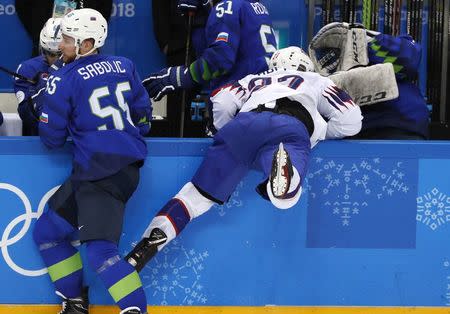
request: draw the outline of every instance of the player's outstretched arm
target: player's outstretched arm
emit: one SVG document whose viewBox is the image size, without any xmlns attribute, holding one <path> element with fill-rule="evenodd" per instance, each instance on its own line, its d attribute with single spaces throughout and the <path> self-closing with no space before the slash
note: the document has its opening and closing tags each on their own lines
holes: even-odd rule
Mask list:
<svg viewBox="0 0 450 314">
<path fill-rule="evenodd" d="M 356 105 L 347 93 L 336 86 L 331 80 L 324 78 L 324 83 L 318 107 L 318 110 L 320 114 L 328 119 L 326 137 L 326 139 L 336 139 L 356 135 L 361 130 L 362 124 L 362 116 L 360 107 Z"/>
<path fill-rule="evenodd" d="M 193 88 L 197 83 L 193 80 L 188 68 L 184 66 L 178 66 L 166 68 L 157 73 L 153 73 L 142 81 L 142 83 L 147 91 L 149 96 L 154 100 L 157 101 L 161 100 L 164 96 L 173 92 L 177 89 L 188 89 Z"/>
</svg>

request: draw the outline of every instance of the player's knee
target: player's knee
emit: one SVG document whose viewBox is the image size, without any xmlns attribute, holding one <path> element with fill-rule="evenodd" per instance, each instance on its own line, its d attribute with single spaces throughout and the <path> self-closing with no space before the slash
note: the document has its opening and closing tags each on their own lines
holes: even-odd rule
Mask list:
<svg viewBox="0 0 450 314">
<path fill-rule="evenodd" d="M 209 210 L 215 203 L 211 200 L 203 196 L 194 185 L 189 181 L 178 193 L 175 197 L 183 202 L 187 209 L 190 215 L 191 219 L 195 218 L 203 214 Z"/>
<path fill-rule="evenodd" d="M 33 234 L 33 238 L 36 244 L 40 245 L 41 244 L 49 243 L 53 242 L 57 243 L 63 240 L 67 235 L 64 226 L 57 225 L 64 222 L 59 221 L 64 219 L 58 216 L 54 211 L 49 210 L 40 216 L 36 223 L 34 227 Z"/>
<path fill-rule="evenodd" d="M 113 265 L 117 262 L 121 260 L 117 245 L 113 242 L 105 240 L 94 240 L 86 242 L 86 255 L 89 265 L 94 271 L 99 272 L 103 269 Z"/>
</svg>

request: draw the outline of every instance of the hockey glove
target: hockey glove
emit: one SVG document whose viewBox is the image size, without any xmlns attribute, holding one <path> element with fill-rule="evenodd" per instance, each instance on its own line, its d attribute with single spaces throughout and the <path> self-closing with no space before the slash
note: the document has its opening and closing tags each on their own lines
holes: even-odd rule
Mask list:
<svg viewBox="0 0 450 314">
<path fill-rule="evenodd" d="M 40 114 L 42 110 L 42 98 L 45 91 L 47 80 L 47 76 L 39 78 L 37 82 L 33 87 L 35 93 L 30 97 L 22 101 L 18 106 L 18 112 L 20 117 L 25 125 L 28 125 L 32 127 L 37 126 L 39 119 Z"/>
<path fill-rule="evenodd" d="M 359 24 L 351 24 L 338 22 L 334 22 L 324 26 L 313 38 L 309 46 L 309 54 L 315 66 L 316 71 L 323 76 L 327 76 L 338 71 L 345 71 L 360 66 L 366 66 L 369 62 L 367 54 L 367 42 L 368 38 L 365 30 L 363 26 Z"/>
<path fill-rule="evenodd" d="M 39 120 L 38 113 L 36 112 L 35 103 L 33 103 L 33 99 L 31 97 L 22 101 L 18 106 L 18 112 L 20 117 L 24 124 L 31 128 L 36 127 L 37 127 Z"/>
<path fill-rule="evenodd" d="M 190 12 L 195 12 L 202 8 L 203 7 L 208 5 L 209 1 L 210 0 L 178 0 L 178 4 L 177 6 L 179 10 L 183 15 Z"/>
<path fill-rule="evenodd" d="M 196 84 L 192 77 L 188 68 L 184 66 L 179 66 L 175 67 L 171 67 L 164 69 L 157 73 L 152 74 L 148 77 L 142 81 L 142 83 L 146 89 L 149 95 L 154 101 L 158 101 L 162 99 L 166 95 L 180 88 L 183 89 L 188 89 L 193 88 Z"/>
</svg>

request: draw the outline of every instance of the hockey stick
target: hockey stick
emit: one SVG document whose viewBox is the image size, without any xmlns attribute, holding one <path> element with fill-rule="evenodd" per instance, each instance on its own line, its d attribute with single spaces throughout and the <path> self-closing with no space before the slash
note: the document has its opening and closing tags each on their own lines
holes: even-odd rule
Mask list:
<svg viewBox="0 0 450 314">
<path fill-rule="evenodd" d="M 422 0 L 418 0 L 418 29 L 417 33 L 418 41 L 421 42 L 422 38 L 422 34 L 423 16 L 423 11 L 424 1 Z"/>
<path fill-rule="evenodd" d="M 418 39 L 417 37 L 418 35 L 418 3 L 419 5 L 418 0 L 414 0 L 414 21 L 413 19 L 414 25 L 414 38 L 417 42 Z"/>
<path fill-rule="evenodd" d="M 419 0 L 413 0 L 413 5 L 414 3 L 413 10 L 413 16 L 412 23 L 413 27 L 412 30 L 413 34 L 413 38 L 417 41 L 418 41 L 419 23 Z"/>
<path fill-rule="evenodd" d="M 334 22 L 335 20 L 335 2 L 334 0 L 330 0 L 330 11 L 331 9 L 330 18 L 331 18 L 330 22 Z"/>
<path fill-rule="evenodd" d="M 391 33 L 389 25 L 390 16 L 390 12 L 389 8 L 390 4 L 390 0 L 384 0 L 384 28 L 383 32 L 386 34 L 390 34 Z"/>
<path fill-rule="evenodd" d="M 433 42 L 434 44 L 433 35 L 433 26 L 434 28 L 433 21 L 434 0 L 430 0 L 428 8 L 429 19 L 428 26 L 429 37 L 428 38 L 428 51 L 427 58 L 428 56 L 427 64 L 428 66 L 427 71 L 428 77 L 427 82 L 426 95 L 428 99 L 428 103 L 431 103 L 431 97 L 430 99 L 431 93 L 432 76 L 433 72 L 432 70 L 433 66 L 433 62 L 429 62 L 433 60 Z"/>
<path fill-rule="evenodd" d="M 393 11 L 394 9 L 393 16 L 393 35 L 397 36 L 400 32 L 400 23 L 401 5 L 401 0 L 394 0 Z"/>
<path fill-rule="evenodd" d="M 380 11 L 379 5 L 379 1 L 377 0 L 373 0 L 374 2 L 374 7 L 372 11 L 374 12 L 373 17 L 373 30 L 378 31 L 379 19 L 379 9 Z"/>
<path fill-rule="evenodd" d="M 189 12 L 188 17 L 188 23 L 187 34 L 185 56 L 185 67 L 189 67 L 190 60 L 191 38 L 193 20 L 194 12 Z M 183 89 L 182 94 L 181 110 L 180 119 L 180 131 L 179 133 L 181 138 L 185 137 L 184 136 L 184 124 L 186 107 L 187 97 L 187 93 L 186 89 Z"/>
<path fill-rule="evenodd" d="M 407 34 L 411 35 L 411 14 L 412 6 L 411 4 L 412 0 L 407 0 L 406 12 L 407 16 L 406 15 L 407 23 Z"/>
<path fill-rule="evenodd" d="M 372 9 L 370 0 L 363 0 L 363 4 L 362 11 L 363 15 L 362 16 L 362 20 L 363 24 L 366 29 L 371 29 L 371 9 Z"/>
<path fill-rule="evenodd" d="M 28 82 L 32 84 L 36 84 L 36 81 L 35 81 L 24 76 L 20 74 L 10 70 L 2 66 L 0 66 L 0 70 L 12 76 Z"/>
<path fill-rule="evenodd" d="M 20 74 L 10 70 L 2 66 L 0 66 L 0 70 L 12 76 L 28 82 L 34 85 L 36 83 L 35 81 L 24 76 Z M 37 121 L 39 121 L 39 117 L 36 113 L 31 100 L 35 98 L 41 91 L 38 92 L 38 93 L 29 98 L 29 102 L 27 99 L 27 105 L 30 107 L 31 111 L 32 114 Z"/>
<path fill-rule="evenodd" d="M 329 22 L 330 24 L 330 18 L 331 10 L 330 5 L 331 7 L 331 1 L 329 0 L 323 0 L 322 5 L 322 22 L 323 26 L 328 24 Z"/>
<path fill-rule="evenodd" d="M 390 34 L 393 34 L 394 24 L 393 22 L 394 18 L 394 1 L 396 0 L 389 0 L 389 26 Z"/>
<path fill-rule="evenodd" d="M 350 4 L 349 17 L 349 23 L 355 23 L 355 0 L 350 0 Z"/>
<path fill-rule="evenodd" d="M 342 7 L 342 12 L 341 10 L 342 17 L 342 21 L 345 22 L 349 22 L 349 0 L 343 0 Z"/>
</svg>

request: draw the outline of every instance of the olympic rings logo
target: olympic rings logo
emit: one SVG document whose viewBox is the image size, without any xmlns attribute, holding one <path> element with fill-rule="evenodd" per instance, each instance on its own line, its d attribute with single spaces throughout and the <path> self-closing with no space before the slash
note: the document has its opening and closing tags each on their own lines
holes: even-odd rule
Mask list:
<svg viewBox="0 0 450 314">
<path fill-rule="evenodd" d="M 24 192 L 15 186 L 5 183 L 0 183 L 0 190 L 8 190 L 15 194 L 22 202 L 24 206 L 25 212 L 24 214 L 20 215 L 14 219 L 8 224 L 3 233 L 0 241 L 0 245 L 2 256 L 9 267 L 20 274 L 31 277 L 40 276 L 47 273 L 47 269 L 45 268 L 34 270 L 28 270 L 17 265 L 10 256 L 8 251 L 8 247 L 14 244 L 23 238 L 30 228 L 32 219 L 38 219 L 42 214 L 46 204 L 51 196 L 55 193 L 59 186 L 53 188 L 44 195 L 39 203 L 37 212 L 33 212 L 31 204 L 28 198 Z M 17 234 L 11 238 L 9 238 L 12 230 L 16 226 L 24 220 L 23 226 Z"/>
</svg>

